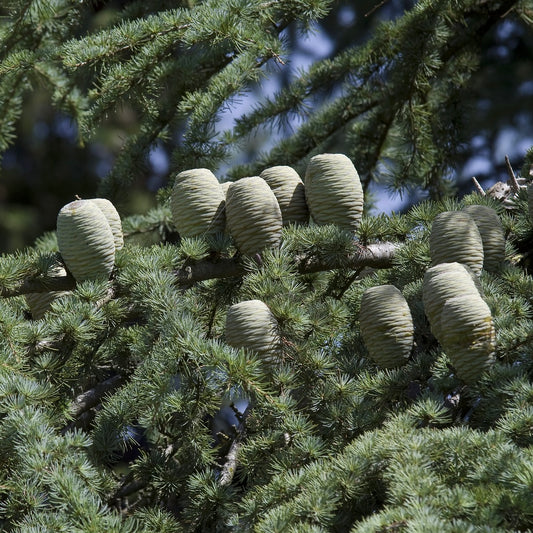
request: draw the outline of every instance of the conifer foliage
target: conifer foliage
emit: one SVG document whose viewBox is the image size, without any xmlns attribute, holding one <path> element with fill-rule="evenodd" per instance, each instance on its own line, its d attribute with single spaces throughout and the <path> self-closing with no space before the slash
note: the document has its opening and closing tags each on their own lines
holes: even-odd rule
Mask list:
<svg viewBox="0 0 533 533">
<path fill-rule="evenodd" d="M 131 2 L 106 28 L 86 29 L 89 4 L 67 0 L 10 0 L 0 32 L 0 149 L 12 144 L 25 96 L 37 81 L 46 84 L 56 105 L 76 119 L 82 139 L 88 143 L 108 116 L 127 103 L 138 115 L 138 131 L 128 139 L 103 185 L 101 196 L 123 195 L 157 139 L 176 139 L 170 185 L 158 193 L 158 206 L 146 214 L 119 218 L 109 199 L 72 199 L 58 214 L 57 232 L 44 233 L 31 248 L 0 257 L 0 525 L 7 532 L 247 532 L 524 531 L 533 529 L 533 279 L 530 260 L 533 226 L 528 189 L 533 150 L 527 153 L 519 178 L 512 173 L 504 200 L 478 191 L 456 200 L 445 179 L 457 148 L 457 123 L 462 113 L 460 95 L 476 65 L 477 42 L 503 15 L 532 20 L 526 1 L 422 1 L 395 22 L 381 25 L 370 43 L 314 65 L 273 98 L 259 104 L 229 132 L 216 131 L 220 110 L 261 75 L 267 62 L 284 63 L 282 30 L 292 23 L 304 28 L 332 8 L 331 2 L 290 0 L 251 2 L 242 0 L 188 1 L 167 9 L 164 2 Z M 294 134 L 246 166 L 233 166 L 227 191 L 213 180 L 222 160 L 260 126 L 271 125 L 315 102 L 318 93 L 344 80 L 344 91 L 312 112 Z M 421 186 L 430 197 L 402 214 L 371 216 L 363 207 L 369 182 L 380 178 L 394 187 Z M 291 190 L 299 217 L 288 221 L 290 203 Z M 340 135 L 350 150 L 333 150 Z M 31 304 L 41 294 L 38 312 Z"/>
</svg>

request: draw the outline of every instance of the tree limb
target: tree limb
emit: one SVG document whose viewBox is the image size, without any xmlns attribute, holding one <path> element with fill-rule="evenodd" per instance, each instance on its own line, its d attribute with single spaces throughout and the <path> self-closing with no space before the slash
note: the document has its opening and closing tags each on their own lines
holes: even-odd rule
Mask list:
<svg viewBox="0 0 533 533">
<path fill-rule="evenodd" d="M 24 280 L 20 285 L 12 288 L 8 288 L 4 287 L 0 288 L 0 296 L 6 298 L 24 294 L 63 291 L 73 290 L 76 284 L 74 278 L 70 275 L 65 276 L 41 276 Z"/>
<path fill-rule="evenodd" d="M 356 252 L 348 256 L 340 258 L 320 257 L 312 255 L 299 255 L 295 257 L 295 263 L 300 274 L 306 274 L 343 268 L 359 269 L 365 267 L 380 269 L 391 268 L 398 246 L 394 243 L 386 242 L 363 246 L 359 245 Z M 246 273 L 246 268 L 240 258 L 227 258 L 214 261 L 210 260 L 202 260 L 175 271 L 176 285 L 190 285 L 207 279 L 237 277 L 242 276 Z M 0 296 L 6 298 L 24 294 L 74 290 L 76 285 L 73 277 L 68 275 L 60 277 L 45 276 L 26 280 L 15 288 L 0 288 Z"/>
<path fill-rule="evenodd" d="M 251 405 L 249 403 L 243 413 L 240 413 L 232 403 L 232 406 L 239 419 L 239 424 L 236 428 L 236 434 L 227 454 L 225 462 L 221 470 L 218 482 L 220 486 L 224 486 L 231 485 L 238 465 L 238 458 L 240 450 L 242 446 L 242 440 L 244 436 L 246 427 L 245 426 L 245 421 L 251 409 Z"/>
<path fill-rule="evenodd" d="M 73 420 L 61 430 L 63 435 L 77 427 L 87 427 L 92 421 L 95 415 L 90 410 L 98 405 L 106 394 L 111 392 L 122 384 L 126 380 L 120 375 L 116 375 L 96 384 L 93 388 L 78 395 L 70 404 L 69 410 Z"/>
<path fill-rule="evenodd" d="M 219 485 L 223 486 L 227 486 L 231 484 L 237 468 L 238 460 L 238 456 L 241 446 L 241 433 L 234 440 L 226 457 L 226 461 L 223 467 L 218 481 Z"/>
<path fill-rule="evenodd" d="M 73 416 L 77 417 L 86 411 L 97 405 L 106 394 L 120 385 L 124 382 L 124 378 L 118 374 L 102 382 L 98 383 L 95 387 L 77 396 L 71 405 L 70 410 Z"/>
</svg>

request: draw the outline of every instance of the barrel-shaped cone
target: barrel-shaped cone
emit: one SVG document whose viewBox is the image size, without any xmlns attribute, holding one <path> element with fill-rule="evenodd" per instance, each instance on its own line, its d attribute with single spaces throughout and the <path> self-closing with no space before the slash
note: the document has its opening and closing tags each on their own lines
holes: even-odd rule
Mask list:
<svg viewBox="0 0 533 533">
<path fill-rule="evenodd" d="M 463 295 L 448 299 L 443 307 L 442 316 L 442 332 L 439 340 L 444 350 L 450 359 L 459 377 L 468 384 L 474 384 L 486 370 L 490 368 L 494 361 L 495 341 L 495 333 L 491 313 L 489 308 L 481 296 Z"/>
<path fill-rule="evenodd" d="M 428 269 L 424 276 L 422 298 L 425 313 L 429 321 L 432 332 L 438 340 L 441 334 L 441 317 L 444 304 L 448 299 L 458 296 L 465 295 L 471 295 L 476 298 L 481 292 L 481 287 L 478 279 L 469 268 L 460 263 L 455 262 L 451 263 L 442 263 Z"/>
<path fill-rule="evenodd" d="M 104 214 L 108 221 L 114 237 L 115 247 L 116 251 L 121 249 L 124 244 L 124 240 L 121 219 L 119 214 L 112 202 L 105 198 L 93 198 L 89 200 L 96 204 Z"/>
<path fill-rule="evenodd" d="M 239 251 L 246 255 L 252 255 L 260 252 L 268 248 L 274 248 L 279 246 L 281 241 L 282 221 L 281 211 L 276 197 L 264 179 L 258 176 L 243 178 L 230 184 L 226 197 L 226 216 L 228 229 Z"/>
<path fill-rule="evenodd" d="M 309 217 L 309 212 L 306 201 L 304 184 L 297 172 L 292 167 L 286 166 L 275 166 L 266 169 L 261 172 L 260 177 L 264 179 L 272 190 L 278 201 L 282 215 L 283 226 L 286 226 L 292 223 L 297 224 L 307 224 Z"/>
<path fill-rule="evenodd" d="M 505 237 L 504 230 L 497 212 L 492 207 L 481 205 L 468 205 L 463 210 L 471 216 L 475 223 L 482 239 L 484 256 L 483 267 L 486 271 L 495 272 L 499 270 L 504 259 L 505 255 Z"/>
<path fill-rule="evenodd" d="M 405 364 L 412 350 L 414 334 L 413 323 L 409 307 L 404 297 L 399 289 L 392 285 L 380 285 L 365 290 L 362 297 L 359 317 L 361 333 L 370 356 L 381 368 L 394 368 Z"/>
<path fill-rule="evenodd" d="M 429 242 L 432 265 L 443 263 L 459 262 L 468 266 L 476 275 L 480 274 L 483 266 L 484 256 L 482 239 L 476 224 L 470 215 L 463 211 L 445 211 L 436 216 L 432 225 Z"/>
<path fill-rule="evenodd" d="M 263 302 L 259 300 L 249 300 L 240 302 L 229 307 L 227 312 L 226 319 L 225 333 L 226 341 L 229 345 L 238 348 L 246 348 L 263 357 L 270 360 L 276 356 L 280 348 L 280 340 L 277 321 L 267 305 Z"/>
<path fill-rule="evenodd" d="M 349 231 L 355 232 L 359 227 L 363 210 L 363 191 L 358 174 L 351 160 L 344 154 L 328 154 L 317 155 L 311 158 L 306 169 L 305 180 L 305 192 L 308 206 L 313 220 L 319 225 L 334 224 Z"/>
<path fill-rule="evenodd" d="M 217 179 L 210 170 L 203 168 L 181 171 L 176 176 L 171 195 L 171 208 L 172 220 L 175 228 L 182 237 L 197 237 L 211 235 L 224 232 L 225 226 L 225 216 L 224 212 L 225 200 L 224 194 Z"/>
<path fill-rule="evenodd" d="M 102 279 L 107 280 L 110 276 L 115 262 L 115 240 L 110 226 L 106 217 L 98 206 L 90 200 L 76 200 L 64 206 L 57 215 L 57 238 L 59 250 L 67 268 L 77 281 Z"/>
</svg>

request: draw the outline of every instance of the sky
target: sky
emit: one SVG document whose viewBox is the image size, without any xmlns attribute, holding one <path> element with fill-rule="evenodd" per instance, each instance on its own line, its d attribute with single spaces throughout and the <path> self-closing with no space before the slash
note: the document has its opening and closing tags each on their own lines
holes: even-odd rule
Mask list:
<svg viewBox="0 0 533 533">
<path fill-rule="evenodd" d="M 492 140 L 487 132 L 481 132 L 470 140 L 471 155 L 462 168 L 457 169 L 457 179 L 464 183 L 470 181 L 475 176 L 487 190 L 497 180 L 494 176 L 496 167 L 502 164 L 506 155 L 513 161 L 521 161 L 527 151 L 533 144 L 533 126 L 531 122 L 531 116 L 529 112 L 515 118 L 512 124 L 499 130 L 496 138 Z M 316 23 L 307 35 L 296 40 L 296 47 L 291 51 L 290 59 L 283 68 L 289 69 L 289 78 L 300 71 L 305 70 L 316 61 L 330 56 L 334 49 L 334 45 L 320 25 Z M 219 132 L 231 129 L 237 118 L 250 111 L 253 104 L 259 100 L 271 96 L 281 89 L 282 76 L 270 76 L 261 80 L 254 90 L 238 96 L 228 109 L 221 113 L 217 128 Z M 371 191 L 377 198 L 376 206 L 371 214 L 394 212 L 407 205 L 408 199 L 385 189 L 381 186 L 372 183 Z M 150 156 L 153 172 L 152 185 L 156 188 L 168 173 L 169 163 L 164 149 L 157 145 L 152 151 Z M 502 44 L 495 43 L 491 52 L 499 61 L 505 61 L 509 52 L 508 45 L 515 27 L 510 23 L 504 21 L 499 25 L 496 37 Z M 355 11 L 346 4 L 339 12 L 339 24 L 349 26 L 354 21 Z M 214 173 L 224 182 L 225 174 L 232 165 L 245 162 L 242 153 L 236 153 L 235 157 Z M 533 81 L 526 81 L 516 89 L 518 94 L 533 95 Z M 268 131 L 269 144 L 273 146 L 283 137 L 284 131 Z M 479 104 L 481 113 L 488 103 L 480 99 Z M 288 128 L 296 129 L 298 124 L 295 118 Z M 500 179 L 504 182 L 508 176 L 502 175 Z M 268 146 L 261 146 L 264 151 Z"/>
</svg>

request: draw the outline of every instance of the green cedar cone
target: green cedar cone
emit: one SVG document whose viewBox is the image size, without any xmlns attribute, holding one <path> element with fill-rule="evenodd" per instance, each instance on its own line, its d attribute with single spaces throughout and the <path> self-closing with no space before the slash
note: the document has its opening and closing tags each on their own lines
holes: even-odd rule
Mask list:
<svg viewBox="0 0 533 533">
<path fill-rule="evenodd" d="M 115 256 L 115 242 L 113 233 L 106 217 L 98 206 L 90 200 L 76 200 L 64 206 L 59 212 L 57 219 L 57 237 L 59 250 L 67 268 L 77 281 L 100 279 L 108 280 L 114 266 Z"/>
<path fill-rule="evenodd" d="M 301 224 L 306 224 L 309 219 L 309 213 L 305 197 L 305 190 L 303 182 L 298 174 L 292 167 L 286 166 L 276 166 L 265 169 L 261 172 L 260 177 L 264 179 L 272 190 L 278 201 L 282 215 L 283 225 L 286 226 L 292 223 Z"/>
<path fill-rule="evenodd" d="M 240 302 L 229 307 L 227 312 L 225 330 L 226 342 L 231 346 L 238 348 L 247 348 L 268 360 L 275 356 L 279 351 L 280 341 L 278 330 L 278 324 L 276 319 L 266 304 L 259 300 L 248 300 Z"/>
<path fill-rule="evenodd" d="M 468 267 L 460 263 L 454 262 L 450 263 L 442 263 L 428 269 L 424 275 L 423 286 L 423 304 L 426 315 L 430 324 L 431 330 L 437 339 L 440 340 L 442 331 L 441 322 L 442 309 L 447 300 L 454 297 L 464 295 L 472 295 L 474 298 L 480 295 L 480 286 L 477 278 Z"/>
<path fill-rule="evenodd" d="M 394 368 L 405 364 L 411 352 L 413 344 L 413 323 L 409 307 L 400 290 L 392 285 L 382 285 L 369 288 L 363 293 L 359 318 L 362 336 L 371 358 L 382 368 Z"/>
<path fill-rule="evenodd" d="M 459 211 L 445 211 L 435 217 L 431 230 L 429 243 L 432 265 L 443 263 L 458 262 L 469 266 L 475 274 L 479 275 L 482 269 L 484 257 L 482 239 L 479 231 L 473 219 L 468 213 Z"/>
<path fill-rule="evenodd" d="M 176 176 L 171 196 L 171 210 L 173 223 L 179 234 L 183 237 L 196 237 L 224 232 L 225 227 L 224 205 L 225 201 L 224 194 L 217 179 L 210 170 L 203 168 L 182 171 Z"/>
<path fill-rule="evenodd" d="M 455 368 L 459 377 L 468 384 L 473 384 L 479 379 L 484 371 L 490 368 L 494 361 L 495 339 L 495 333 L 490 309 L 481 296 L 469 294 L 451 298 L 444 304 L 442 314 L 442 333 L 440 341 L 442 346 Z"/>
<path fill-rule="evenodd" d="M 483 267 L 486 271 L 493 272 L 498 271 L 505 256 L 505 234 L 499 217 L 495 210 L 488 206 L 480 205 L 469 205 L 462 210 L 467 212 L 473 219 L 479 231 L 483 244 L 484 258 Z"/>
<path fill-rule="evenodd" d="M 230 184 L 226 198 L 226 217 L 229 230 L 240 252 L 244 254 L 251 255 L 258 253 L 267 248 L 278 247 L 281 241 L 282 219 L 281 211 L 276 197 L 263 178 L 256 176 L 243 178 Z"/>
<path fill-rule="evenodd" d="M 104 198 L 93 198 L 89 200 L 97 205 L 106 217 L 113 233 L 115 245 L 115 251 L 122 249 L 124 242 L 123 230 L 120 215 L 112 202 Z"/>
<path fill-rule="evenodd" d="M 307 201 L 312 218 L 318 225 L 333 224 L 349 231 L 355 232 L 358 228 L 361 220 L 363 209 L 363 191 L 358 174 L 351 160 L 343 154 L 321 154 L 311 158 L 307 167 L 305 178 L 305 190 Z"/>
</svg>

